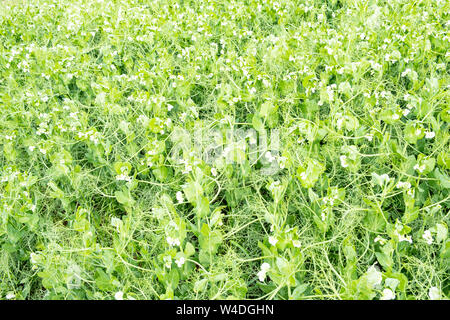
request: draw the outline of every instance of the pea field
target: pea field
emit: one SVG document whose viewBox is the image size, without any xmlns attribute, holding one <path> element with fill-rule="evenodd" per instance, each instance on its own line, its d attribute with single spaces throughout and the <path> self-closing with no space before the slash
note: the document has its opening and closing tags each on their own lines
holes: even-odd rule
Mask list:
<svg viewBox="0 0 450 320">
<path fill-rule="evenodd" d="M 448 234 L 450 207 L 450 0 L 16 0 L 2 0 L 0 10 L 0 300 L 437 300 L 450 298 L 450 241 Z"/>
</svg>

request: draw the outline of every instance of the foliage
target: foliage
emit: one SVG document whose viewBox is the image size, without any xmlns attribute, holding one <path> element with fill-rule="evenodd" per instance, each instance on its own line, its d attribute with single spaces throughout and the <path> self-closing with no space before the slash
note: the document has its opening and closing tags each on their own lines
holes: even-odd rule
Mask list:
<svg viewBox="0 0 450 320">
<path fill-rule="evenodd" d="M 450 172 L 449 123 L 449 16 L 449 1 L 313 0 L 188 0 L 58 1 L 32 0 L 0 2 L 0 169 L 0 299 L 447 299 L 450 295 L 450 241 L 448 237 Z M 206 160 L 205 149 L 224 151 Z"/>
</svg>

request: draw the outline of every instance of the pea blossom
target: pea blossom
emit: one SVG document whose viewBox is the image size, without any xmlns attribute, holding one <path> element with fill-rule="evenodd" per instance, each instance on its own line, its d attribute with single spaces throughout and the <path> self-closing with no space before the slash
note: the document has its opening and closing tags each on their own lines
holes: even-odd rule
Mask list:
<svg viewBox="0 0 450 320">
<path fill-rule="evenodd" d="M 345 168 L 348 167 L 347 156 L 343 155 L 341 155 L 340 158 L 341 166 Z"/>
<path fill-rule="evenodd" d="M 269 236 L 268 240 L 271 245 L 274 246 L 277 244 L 278 240 L 279 239 L 277 239 L 273 236 Z"/>
<path fill-rule="evenodd" d="M 422 238 L 428 243 L 426 244 L 431 245 L 433 242 L 433 238 L 431 234 L 431 231 L 429 230 L 425 230 L 422 236 Z"/>
<path fill-rule="evenodd" d="M 395 299 L 395 294 L 391 289 L 387 288 L 383 290 L 382 295 L 380 299 L 381 300 L 391 300 Z"/>
<path fill-rule="evenodd" d="M 121 291 L 117 291 L 119 292 L 116 292 L 114 297 L 115 297 L 116 300 L 123 300 L 123 295 L 125 294 Z"/>
<path fill-rule="evenodd" d="M 261 269 L 257 274 L 258 277 L 261 282 L 264 282 L 266 277 L 266 273 L 270 270 L 270 265 L 266 262 L 261 265 Z"/>
</svg>

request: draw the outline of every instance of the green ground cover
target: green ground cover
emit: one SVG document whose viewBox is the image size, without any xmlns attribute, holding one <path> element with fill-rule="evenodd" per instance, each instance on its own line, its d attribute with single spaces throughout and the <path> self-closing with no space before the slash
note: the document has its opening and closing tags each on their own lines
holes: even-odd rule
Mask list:
<svg viewBox="0 0 450 320">
<path fill-rule="evenodd" d="M 0 1 L 0 269 L 0 299 L 448 299 L 449 293 L 450 240 L 448 236 L 450 198 L 449 1 L 303 0 L 199 0 Z"/>
</svg>

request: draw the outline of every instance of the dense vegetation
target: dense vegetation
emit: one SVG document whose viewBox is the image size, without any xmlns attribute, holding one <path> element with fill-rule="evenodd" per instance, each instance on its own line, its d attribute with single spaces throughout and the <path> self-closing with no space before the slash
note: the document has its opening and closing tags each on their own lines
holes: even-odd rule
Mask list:
<svg viewBox="0 0 450 320">
<path fill-rule="evenodd" d="M 445 0 L 276 0 L 121 0 L 53 0 L 0 1 L 0 199 L 0 299 L 445 299 L 449 297 L 450 240 L 448 234 L 450 200 L 449 81 L 450 2 Z"/>
</svg>

